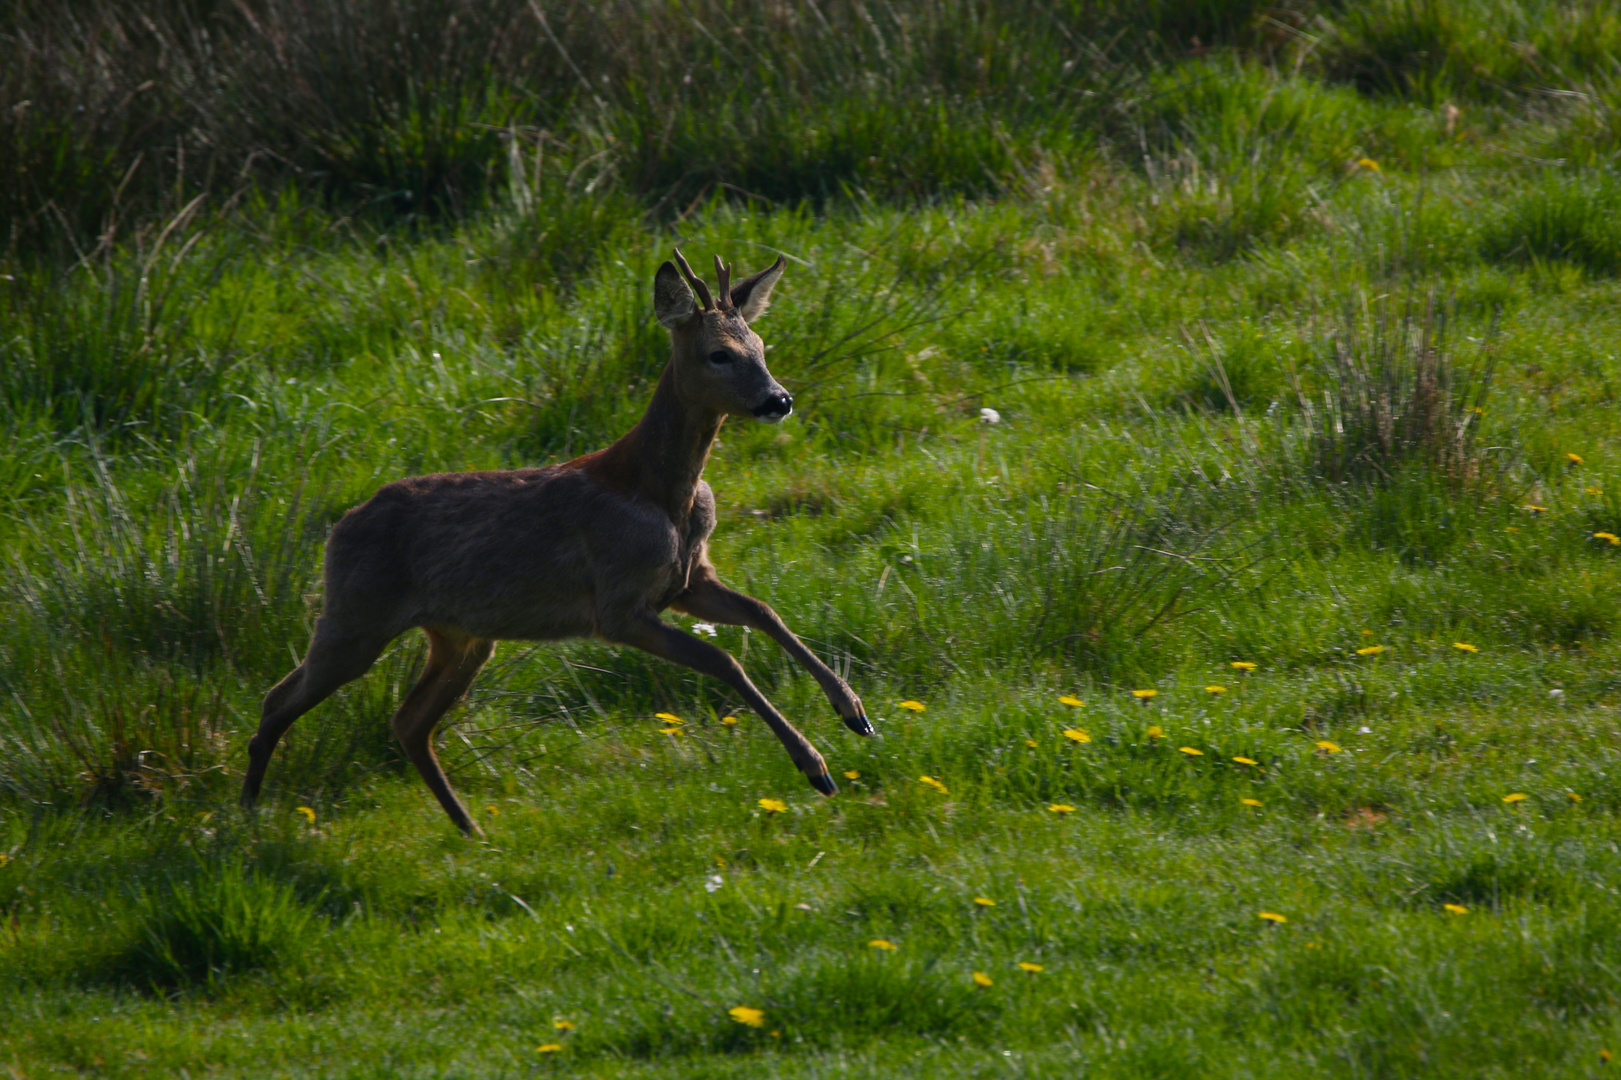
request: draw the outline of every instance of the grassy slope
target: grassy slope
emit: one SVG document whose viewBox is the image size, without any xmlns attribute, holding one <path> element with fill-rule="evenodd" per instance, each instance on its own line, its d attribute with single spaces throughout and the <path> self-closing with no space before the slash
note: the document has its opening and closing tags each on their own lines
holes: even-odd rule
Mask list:
<svg viewBox="0 0 1621 1080">
<path fill-rule="evenodd" d="M 715 685 L 599 646 L 503 647 L 444 747 L 489 839 L 466 843 L 392 757 L 382 722 L 420 658 L 411 641 L 295 729 L 274 765 L 272 802 L 251 826 L 229 804 L 258 697 L 304 643 L 323 528 L 381 480 L 406 472 L 536 462 L 599 444 L 635 419 L 660 359 L 645 292 L 669 233 L 615 225 L 614 248 L 576 280 L 547 277 L 546 230 L 589 206 L 514 199 L 444 236 L 355 241 L 296 211 L 204 223 L 184 258 L 154 258 L 167 306 L 144 316 L 131 257 L 12 303 L 6 334 L 25 374 L 65 370 L 111 414 L 77 428 L 72 395 L 13 379 L 4 676 L 0 1009 L 0 1057 L 23 1074 L 441 1076 L 1279 1075 L 1583 1075 L 1620 1042 L 1615 615 L 1621 552 L 1591 533 L 1619 532 L 1614 184 L 1601 170 L 1549 175 L 1527 161 L 1582 135 L 1583 113 L 1447 129 L 1438 112 L 1211 61 L 1165 77 L 1162 105 L 1184 136 L 1147 172 L 1084 157 L 1049 166 L 993 201 L 804 212 L 707 204 L 681 225 L 689 252 L 787 250 L 796 260 L 762 332 L 804 409 L 786 428 L 728 427 L 709 473 L 722 505 L 716 562 L 851 670 L 886 738 L 859 743 L 771 648 L 719 631 L 850 781 L 838 800 L 815 799 L 757 724 L 719 725 L 733 705 Z M 1355 305 L 1436 289 L 1452 299 L 1455 362 L 1496 371 L 1480 438 L 1497 463 L 1460 490 L 1416 465 L 1386 484 L 1327 485 L 1313 475 L 1290 370 L 1319 401 L 1321 343 Z M 766 1010 L 760 1030 L 727 1019 L 734 1004 Z M 659 709 L 687 717 L 685 735 L 658 733 Z M 1218 355 L 1243 418 L 1212 380 Z"/>
</svg>

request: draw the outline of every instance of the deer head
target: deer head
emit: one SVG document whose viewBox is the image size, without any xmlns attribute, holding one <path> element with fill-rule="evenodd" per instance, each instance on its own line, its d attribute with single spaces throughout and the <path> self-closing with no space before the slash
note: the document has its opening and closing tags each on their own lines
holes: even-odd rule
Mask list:
<svg viewBox="0 0 1621 1080">
<path fill-rule="evenodd" d="M 773 265 L 733 285 L 730 281 L 731 267 L 715 257 L 719 294 L 712 295 L 704 281 L 695 274 L 677 249 L 674 263 L 666 261 L 657 272 L 654 285 L 655 312 L 660 323 L 670 332 L 673 346 L 672 369 L 676 391 L 685 403 L 722 415 L 750 416 L 767 423 L 778 423 L 792 412 L 792 396 L 772 377 L 765 363 L 763 342 L 749 325 L 766 310 L 772 289 L 786 267 L 781 255 Z"/>
</svg>

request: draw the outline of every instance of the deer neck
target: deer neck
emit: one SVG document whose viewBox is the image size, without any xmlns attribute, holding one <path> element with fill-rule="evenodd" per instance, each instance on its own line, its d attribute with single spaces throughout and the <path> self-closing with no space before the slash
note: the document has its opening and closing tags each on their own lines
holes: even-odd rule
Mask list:
<svg viewBox="0 0 1621 1080">
<path fill-rule="evenodd" d="M 625 439 L 630 459 L 636 462 L 636 481 L 641 493 L 666 509 L 673 517 L 684 518 L 689 511 L 712 445 L 725 419 L 724 415 L 682 401 L 675 385 L 672 361 L 663 372 L 647 412 Z"/>
</svg>

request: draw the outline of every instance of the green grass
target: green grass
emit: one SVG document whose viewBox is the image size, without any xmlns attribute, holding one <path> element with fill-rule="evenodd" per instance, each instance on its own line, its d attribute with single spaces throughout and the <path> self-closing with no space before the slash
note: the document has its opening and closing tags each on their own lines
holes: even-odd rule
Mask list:
<svg viewBox="0 0 1621 1080">
<path fill-rule="evenodd" d="M 19 1075 L 436 1077 L 1603 1076 L 1600 1050 L 1621 1052 L 1619 544 L 1621 489 L 1613 109 L 1613 18 L 1602 5 L 1479 3 L 1051 9 L 1025 27 L 998 7 L 824 5 L 832 26 L 715 34 L 726 6 L 635 23 L 591 52 L 591 12 L 554 27 L 582 73 L 614 72 L 600 106 L 519 78 L 522 49 L 489 62 L 556 125 L 468 126 L 504 101 L 458 67 L 463 93 L 367 130 L 365 95 L 259 118 L 300 152 L 348 156 L 345 174 L 254 177 L 235 200 L 125 190 L 127 219 L 100 249 L 71 223 L 102 220 L 91 179 L 47 236 L 13 229 L 0 290 L 0 1063 Z M 846 778 L 836 799 L 815 797 L 766 731 L 719 685 L 649 658 L 587 642 L 503 645 L 441 737 L 441 753 L 488 837 L 460 838 L 394 746 L 386 722 L 424 660 L 414 634 L 291 731 L 253 819 L 233 805 L 262 693 L 296 663 L 318 610 L 322 542 L 343 511 L 402 474 L 554 462 L 609 442 L 638 418 L 665 356 L 648 284 L 673 243 L 751 268 L 783 250 L 791 265 L 759 330 L 798 408 L 784 426 L 728 425 L 708 469 L 720 506 L 713 554 L 725 578 L 770 602 L 862 694 L 884 738 L 857 740 L 774 646 L 727 626 L 717 636 Z M 403 171 L 436 168 L 434 216 L 374 200 Z M 392 95 L 398 71 L 356 37 L 344 54 Z M 647 128 L 668 93 L 708 104 Z M 1062 61 L 1124 33 L 1080 76 Z M 445 12 L 402 4 L 377 11 L 434 24 Z M 351 124 L 401 143 L 328 140 Z M 1496 26 L 1521 26 L 1515 50 L 1488 48 Z"/>
</svg>

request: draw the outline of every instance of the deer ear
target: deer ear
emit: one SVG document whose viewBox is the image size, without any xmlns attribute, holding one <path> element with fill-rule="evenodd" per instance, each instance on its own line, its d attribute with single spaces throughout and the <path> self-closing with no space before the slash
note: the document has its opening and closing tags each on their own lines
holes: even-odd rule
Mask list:
<svg viewBox="0 0 1621 1080">
<path fill-rule="evenodd" d="M 654 292 L 655 313 L 659 322 L 667 329 L 673 330 L 691 318 L 696 310 L 696 302 L 692 292 L 673 263 L 666 260 L 655 275 Z"/>
<path fill-rule="evenodd" d="M 780 254 L 774 264 L 734 285 L 730 291 L 731 302 L 745 321 L 751 323 L 764 313 L 769 303 L 771 291 L 784 272 L 786 265 L 785 259 Z"/>
</svg>

